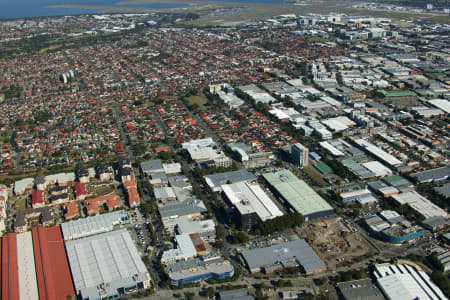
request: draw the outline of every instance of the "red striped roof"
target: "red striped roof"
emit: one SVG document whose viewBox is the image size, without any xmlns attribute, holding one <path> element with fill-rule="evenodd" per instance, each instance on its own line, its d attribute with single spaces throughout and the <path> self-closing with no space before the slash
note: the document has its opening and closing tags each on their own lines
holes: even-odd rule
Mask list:
<svg viewBox="0 0 450 300">
<path fill-rule="evenodd" d="M 55 226 L 49 228 L 39 227 L 32 230 L 34 252 L 39 293 L 40 300 L 53 300 L 66 299 L 67 295 L 74 296 L 75 294 L 64 244 L 61 230 L 59 226 Z"/>
<path fill-rule="evenodd" d="M 19 300 L 19 292 L 18 271 L 17 250 L 16 233 L 11 233 L 6 235 L 1 238 L 1 266 L 1 300 Z"/>
</svg>

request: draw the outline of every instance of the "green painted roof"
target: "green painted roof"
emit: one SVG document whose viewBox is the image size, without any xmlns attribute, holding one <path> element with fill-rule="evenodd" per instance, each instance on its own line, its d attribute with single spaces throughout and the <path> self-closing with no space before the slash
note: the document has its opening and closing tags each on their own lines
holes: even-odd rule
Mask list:
<svg viewBox="0 0 450 300">
<path fill-rule="evenodd" d="M 323 162 L 318 162 L 314 164 L 314 167 L 317 169 L 322 173 L 333 173 L 333 171 L 328 165 Z"/>
<path fill-rule="evenodd" d="M 262 175 L 281 195 L 295 210 L 305 216 L 324 211 L 334 210 L 334 209 L 306 183 L 295 176 L 291 171 L 285 169 L 275 172 L 269 172 Z"/>
<path fill-rule="evenodd" d="M 395 175 L 391 176 L 383 178 L 383 182 L 384 181 L 390 184 L 398 181 L 404 180 L 404 178 L 398 175 Z"/>
<path fill-rule="evenodd" d="M 342 159 L 341 162 L 340 160 L 341 164 L 346 165 L 352 165 L 357 163 L 352 159 L 350 158 L 344 158 L 346 159 Z"/>
<path fill-rule="evenodd" d="M 384 97 L 412 97 L 417 95 L 413 92 L 408 90 L 394 90 L 390 91 L 383 90 L 379 91 Z"/>
</svg>

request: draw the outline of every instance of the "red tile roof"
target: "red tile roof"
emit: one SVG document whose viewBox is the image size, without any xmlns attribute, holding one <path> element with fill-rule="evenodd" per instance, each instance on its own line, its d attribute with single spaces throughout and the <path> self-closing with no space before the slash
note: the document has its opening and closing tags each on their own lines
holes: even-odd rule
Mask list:
<svg viewBox="0 0 450 300">
<path fill-rule="evenodd" d="M 128 199 L 130 206 L 134 203 L 140 203 L 140 198 L 136 187 L 131 187 L 127 189 L 127 193 Z"/>
<path fill-rule="evenodd" d="M 101 205 L 106 204 L 107 208 L 110 210 L 114 209 L 119 207 L 119 202 L 116 195 L 117 194 L 111 193 L 110 194 L 97 197 L 98 198 L 88 199 L 84 201 L 86 207 L 89 214 L 91 214 L 95 213 L 99 211 Z"/>
<path fill-rule="evenodd" d="M 63 207 L 65 208 L 66 214 L 65 212 L 64 217 L 67 221 L 67 219 L 71 219 L 80 215 L 78 207 L 77 202 L 73 201 L 75 202 L 71 202 L 63 204 Z"/>
</svg>

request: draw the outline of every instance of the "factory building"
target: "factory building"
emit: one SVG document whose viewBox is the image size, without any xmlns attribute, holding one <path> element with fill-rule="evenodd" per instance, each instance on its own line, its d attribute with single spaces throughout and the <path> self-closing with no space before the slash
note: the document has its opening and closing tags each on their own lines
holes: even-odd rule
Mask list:
<svg viewBox="0 0 450 300">
<path fill-rule="evenodd" d="M 298 240 L 263 248 L 249 250 L 241 253 L 242 257 L 251 273 L 263 272 L 270 273 L 292 267 L 300 267 L 306 275 L 318 273 L 326 270 L 327 268 L 323 261 L 320 258 L 306 242 L 305 240 Z"/>
<path fill-rule="evenodd" d="M 61 228 L 64 236 L 65 241 L 81 238 L 100 233 L 108 232 L 113 230 L 116 225 L 124 224 L 129 223 L 129 219 L 127 213 L 123 210 L 113 212 L 100 215 L 92 216 L 68 222 L 61 224 Z"/>
<path fill-rule="evenodd" d="M 222 189 L 224 194 L 230 203 L 235 207 L 238 214 L 241 228 L 248 231 L 257 223 L 258 219 L 264 221 L 280 216 L 284 215 L 264 191 L 258 184 L 250 184 L 246 182 L 240 182 L 232 184 L 222 185 Z"/>
<path fill-rule="evenodd" d="M 37 227 L 30 232 L 26 232 L 18 234 L 12 233 L 8 234 L 1 238 L 0 256 L 2 267 L 0 271 L 1 287 L 1 299 L 22 300 L 32 299 L 49 300 L 54 300 L 67 299 L 67 297 L 74 297 L 75 293 L 72 281 L 61 231 L 59 226 L 49 228 Z"/>
<path fill-rule="evenodd" d="M 221 186 L 225 184 L 229 184 L 246 181 L 248 182 L 252 182 L 256 180 L 256 178 L 254 174 L 250 172 L 245 169 L 241 169 L 239 170 L 233 171 L 208 175 L 204 176 L 204 178 L 209 187 L 214 191 L 218 192 L 222 191 Z"/>
<path fill-rule="evenodd" d="M 133 242 L 130 233 L 125 229 L 123 229 L 67 242 L 66 245 L 67 252 L 76 292 L 79 298 L 84 300 L 105 299 L 119 299 L 121 295 L 125 295 L 140 289 L 146 289 L 150 287 L 150 276 Z"/>
<path fill-rule="evenodd" d="M 275 194 L 280 196 L 280 201 L 287 203 L 291 210 L 300 213 L 305 217 L 305 222 L 309 219 L 322 218 L 330 216 L 334 213 L 333 208 L 308 185 L 303 181 L 299 179 L 289 170 L 284 169 L 274 172 L 270 172 L 263 174 L 264 179 L 268 182 Z"/>
<path fill-rule="evenodd" d="M 447 299 L 441 290 L 434 284 L 426 273 L 417 266 L 405 264 L 382 264 L 376 265 L 373 274 L 377 281 L 377 283 L 383 293 L 388 300 L 396 300 L 425 299 L 435 300 Z"/>
</svg>

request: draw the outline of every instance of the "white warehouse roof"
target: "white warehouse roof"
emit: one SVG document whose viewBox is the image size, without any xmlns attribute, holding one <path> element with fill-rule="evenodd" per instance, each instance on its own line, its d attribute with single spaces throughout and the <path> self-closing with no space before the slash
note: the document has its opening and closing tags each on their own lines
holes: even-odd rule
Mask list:
<svg viewBox="0 0 450 300">
<path fill-rule="evenodd" d="M 232 184 L 222 185 L 222 189 L 231 203 L 243 214 L 247 213 L 256 212 L 260 219 L 263 221 L 284 215 L 281 211 L 258 184 L 250 184 L 246 182 L 239 182 Z"/>
<path fill-rule="evenodd" d="M 356 139 L 355 142 L 360 146 L 369 152 L 385 162 L 392 166 L 397 166 L 402 164 L 402 162 L 390 154 L 379 148 L 367 141 L 363 139 Z"/>
<path fill-rule="evenodd" d="M 322 147 L 327 150 L 334 156 L 345 156 L 345 154 L 341 151 L 328 142 L 326 141 L 324 141 L 319 143 L 321 147 Z"/>
<path fill-rule="evenodd" d="M 377 279 L 377 282 L 387 299 L 393 300 L 430 299 L 434 300 L 447 299 L 440 289 L 434 284 L 426 273 L 422 270 L 418 270 L 414 267 L 406 264 L 382 264 L 375 267 L 374 275 Z"/>
<path fill-rule="evenodd" d="M 99 298 L 104 294 L 108 296 L 117 293 L 117 289 L 124 287 L 128 287 L 140 282 L 144 282 L 144 286 L 149 284 L 150 277 L 144 264 L 133 242 L 129 232 L 125 229 L 110 232 L 72 241 L 66 242 L 67 255 L 69 260 L 70 266 L 76 291 L 83 298 L 95 299 Z"/>
<path fill-rule="evenodd" d="M 425 218 L 429 218 L 437 216 L 441 216 L 445 218 L 447 217 L 447 212 L 436 205 L 426 198 L 422 196 L 415 191 L 412 191 L 394 195 L 391 197 L 402 205 L 407 204 L 417 212 L 424 216 Z"/>
</svg>

